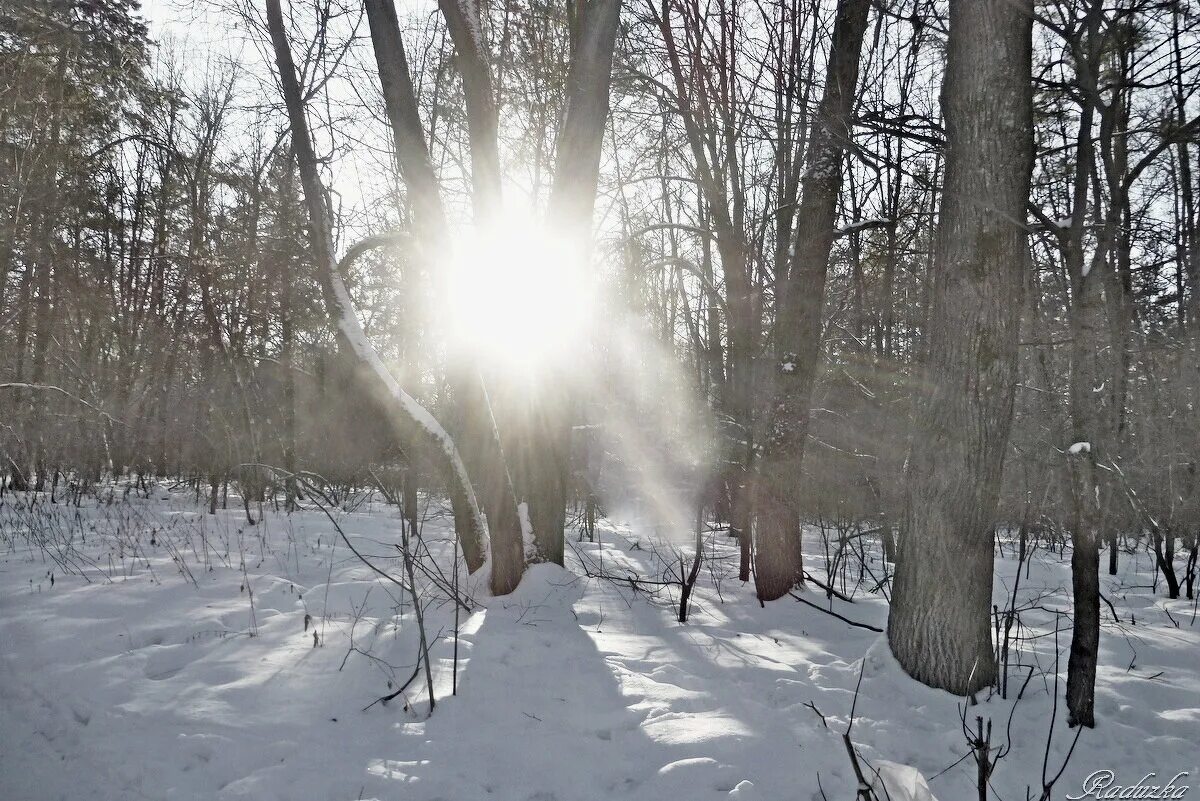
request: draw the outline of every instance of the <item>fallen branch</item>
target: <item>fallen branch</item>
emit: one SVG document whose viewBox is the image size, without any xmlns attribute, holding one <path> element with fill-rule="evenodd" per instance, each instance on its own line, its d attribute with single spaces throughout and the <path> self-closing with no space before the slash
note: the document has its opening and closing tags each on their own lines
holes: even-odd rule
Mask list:
<svg viewBox="0 0 1200 801">
<path fill-rule="evenodd" d="M 1113 615 L 1114 619 L 1117 623 L 1122 622 L 1114 607 L 1110 600 L 1102 593 L 1100 593 L 1100 598 L 1106 603 L 1110 610 Z"/>
<path fill-rule="evenodd" d="M 793 592 L 788 593 L 797 601 L 834 617 L 852 626 L 869 630 L 879 633 L 883 633 L 883 629 L 869 624 L 857 622 L 847 618 L 837 613 L 812 603 Z"/>
<path fill-rule="evenodd" d="M 805 580 L 811 582 L 828 593 L 848 603 L 855 603 L 853 599 L 841 593 L 831 586 L 824 583 L 819 580 L 806 571 L 804 571 Z"/>
</svg>

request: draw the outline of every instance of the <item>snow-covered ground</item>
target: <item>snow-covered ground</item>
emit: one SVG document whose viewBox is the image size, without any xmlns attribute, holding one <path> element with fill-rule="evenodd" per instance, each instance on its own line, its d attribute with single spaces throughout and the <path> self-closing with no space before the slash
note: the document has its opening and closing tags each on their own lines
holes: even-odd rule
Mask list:
<svg viewBox="0 0 1200 801">
<path fill-rule="evenodd" d="M 711 535 L 690 622 L 676 623 L 673 587 L 652 597 L 611 576 L 662 577 L 670 547 L 648 534 L 650 526 L 605 520 L 596 543 L 575 544 L 569 569 L 536 566 L 508 598 L 488 598 L 483 575 L 460 579 L 474 606 L 459 618 L 457 695 L 453 695 L 455 606 L 422 578 L 435 668 L 436 707 L 430 715 L 422 676 L 394 701 L 365 708 L 410 677 L 419 651 L 411 601 L 355 558 L 320 510 L 268 514 L 251 528 L 236 505 L 210 518 L 184 495 L 157 489 L 153 497 L 28 508 L 24 496 L 5 496 L 0 518 L 0 799 L 351 799 L 538 800 L 749 798 L 851 801 L 858 784 L 842 737 L 848 728 L 868 776 L 886 776 L 891 799 L 938 797 L 942 801 L 974 800 L 976 769 L 962 725 L 963 700 L 912 682 L 894 664 L 883 636 L 789 599 L 761 608 L 736 577 L 734 549 L 722 534 Z M 1126 786 L 1153 772 L 1160 784 L 1176 774 L 1200 798 L 1200 631 L 1194 603 L 1153 592 L 1153 563 L 1144 553 L 1122 555 L 1122 574 L 1102 581 L 1120 621 L 1105 606 L 1095 730 L 1083 731 L 1052 798 L 1080 795 L 1087 775 L 1108 768 Z M 992 797 L 1006 801 L 1040 795 L 1057 668 L 1064 677 L 1069 639 L 1069 557 L 1038 549 L 1022 577 L 1018 606 L 1023 607 L 1007 700 L 995 695 L 965 709 L 966 722 L 992 721 L 991 747 L 1003 753 L 992 777 Z M 353 511 L 334 514 L 356 548 L 399 577 L 399 519 L 392 507 L 359 497 Z M 887 601 L 868 574 L 851 604 L 834 598 L 831 609 L 847 619 L 883 628 Z M 1060 703 L 1044 771 L 1056 774 L 1074 740 Z M 452 581 L 446 523 L 432 512 L 421 536 Z M 997 558 L 996 604 L 1004 610 L 1017 567 L 1012 547 Z M 809 570 L 823 580 L 825 552 L 817 535 L 808 536 Z M 813 585 L 805 599 L 830 609 L 825 593 Z M 874 555 L 868 566 L 881 579 L 883 566 Z"/>
</svg>

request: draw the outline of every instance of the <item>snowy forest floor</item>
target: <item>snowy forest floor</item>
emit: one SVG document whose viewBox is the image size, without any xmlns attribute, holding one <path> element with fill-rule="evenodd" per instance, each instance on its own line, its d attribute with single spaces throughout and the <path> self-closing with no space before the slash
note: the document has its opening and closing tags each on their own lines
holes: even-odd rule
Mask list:
<svg viewBox="0 0 1200 801">
<path fill-rule="evenodd" d="M 868 776 L 879 770 L 892 799 L 974 800 L 976 769 L 962 725 L 963 700 L 907 679 L 892 659 L 884 637 L 787 598 L 762 608 L 736 576 L 736 545 L 720 532 L 710 535 L 689 623 L 676 622 L 677 586 L 651 594 L 611 577 L 632 575 L 655 581 L 680 567 L 672 545 L 638 522 L 602 521 L 596 543 L 573 543 L 566 568 L 535 566 L 510 597 L 488 598 L 485 575 L 461 580 L 475 607 L 459 619 L 457 695 L 453 697 L 455 605 L 423 580 L 437 701 L 431 716 L 422 675 L 394 702 L 367 707 L 411 676 L 419 649 L 411 602 L 354 557 L 321 510 L 275 513 L 249 528 L 236 500 L 213 518 L 192 504 L 191 496 L 156 487 L 150 498 L 85 499 L 79 508 L 9 493 L 0 507 L 0 799 L 290 799 L 536 800 L 753 798 L 852 801 L 858 784 L 842 738 L 848 728 Z M 1119 784 L 1132 784 L 1147 774 L 1200 786 L 1200 628 L 1194 601 L 1170 601 L 1154 586 L 1153 560 L 1143 551 L 1121 554 L 1121 573 L 1101 580 L 1119 621 L 1105 605 L 1096 708 L 1099 728 L 1083 731 L 1052 798 L 1079 794 L 1086 775 L 1109 768 Z M 968 725 L 990 720 L 992 748 L 1006 754 L 994 769 L 991 797 L 1007 801 L 1040 796 L 1043 774 L 1056 775 L 1074 741 L 1060 702 L 1048 751 L 1058 666 L 1061 697 L 1070 637 L 1070 555 L 1037 548 L 1022 574 L 1007 700 L 995 694 L 964 710 Z M 369 498 L 334 516 L 357 549 L 400 576 L 398 512 Z M 855 560 L 846 569 L 848 604 L 811 585 L 801 597 L 852 620 L 883 629 L 887 616 L 885 592 L 871 592 L 886 567 L 870 549 L 861 587 Z M 1018 564 L 1008 543 L 996 557 L 995 604 L 1007 609 Z M 449 577 L 452 541 L 444 523 L 431 516 L 421 538 Z M 806 534 L 807 570 L 824 582 L 827 555 L 819 533 Z"/>
</svg>

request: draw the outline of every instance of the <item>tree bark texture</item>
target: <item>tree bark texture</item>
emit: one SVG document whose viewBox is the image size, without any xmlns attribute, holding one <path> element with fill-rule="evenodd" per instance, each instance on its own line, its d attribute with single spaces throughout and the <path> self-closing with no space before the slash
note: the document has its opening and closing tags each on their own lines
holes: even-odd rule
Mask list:
<svg viewBox="0 0 1200 801">
<path fill-rule="evenodd" d="M 966 695 L 995 682 L 996 668 L 989 626 L 992 595 L 994 518 L 1013 408 L 1023 276 L 1028 246 L 1025 222 L 1033 155 L 1031 75 L 1032 0 L 951 0 L 947 71 L 942 96 L 947 132 L 946 180 L 934 254 L 927 354 L 918 380 L 913 439 L 908 468 L 908 493 L 888 631 L 892 651 L 907 673 L 926 685 Z"/>
</svg>

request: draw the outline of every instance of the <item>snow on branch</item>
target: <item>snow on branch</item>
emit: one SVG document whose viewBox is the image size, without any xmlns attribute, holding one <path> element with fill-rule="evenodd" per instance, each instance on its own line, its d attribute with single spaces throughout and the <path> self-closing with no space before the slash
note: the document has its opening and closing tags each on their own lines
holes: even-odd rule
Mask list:
<svg viewBox="0 0 1200 801">
<path fill-rule="evenodd" d="M 893 222 L 891 219 L 880 217 L 857 220 L 835 230 L 835 238 L 839 238 L 867 230 L 885 227 Z"/>
</svg>

